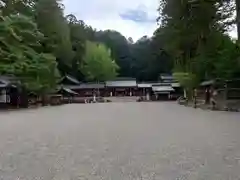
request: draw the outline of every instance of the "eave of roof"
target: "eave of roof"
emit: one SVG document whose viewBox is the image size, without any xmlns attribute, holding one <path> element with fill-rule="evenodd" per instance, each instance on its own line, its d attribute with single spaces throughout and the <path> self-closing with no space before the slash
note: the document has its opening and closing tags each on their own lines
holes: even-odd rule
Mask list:
<svg viewBox="0 0 240 180">
<path fill-rule="evenodd" d="M 207 86 L 212 85 L 217 81 L 213 80 L 207 80 L 209 81 L 204 81 L 199 85 L 202 86 Z"/>
<path fill-rule="evenodd" d="M 82 83 L 84 84 L 76 85 L 72 85 L 62 86 L 73 90 L 82 89 L 101 89 L 105 88 L 105 85 L 103 83 L 99 84 L 91 83 Z"/>
<path fill-rule="evenodd" d="M 153 86 L 152 89 L 154 92 L 169 92 L 176 91 L 170 86 Z"/>
<path fill-rule="evenodd" d="M 66 92 L 74 95 L 78 95 L 78 93 L 68 88 L 64 87 L 63 86 L 62 90 L 66 91 Z"/>
<path fill-rule="evenodd" d="M 136 85 L 140 88 L 152 88 L 152 84 L 150 83 L 140 83 Z"/>
<path fill-rule="evenodd" d="M 80 81 L 79 81 L 75 78 L 69 75 L 64 76 L 70 81 L 75 84 L 80 84 Z"/>
<path fill-rule="evenodd" d="M 106 87 L 137 87 L 137 85 L 136 80 L 124 80 L 120 81 L 106 81 Z"/>
</svg>

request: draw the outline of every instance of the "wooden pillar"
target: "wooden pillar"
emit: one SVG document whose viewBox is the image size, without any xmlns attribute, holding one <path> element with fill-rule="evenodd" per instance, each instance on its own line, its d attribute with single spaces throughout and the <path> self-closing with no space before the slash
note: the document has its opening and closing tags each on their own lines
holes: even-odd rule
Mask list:
<svg viewBox="0 0 240 180">
<path fill-rule="evenodd" d="M 228 96 L 228 90 L 227 81 L 224 86 L 224 98 L 225 104 L 227 102 Z"/>
</svg>

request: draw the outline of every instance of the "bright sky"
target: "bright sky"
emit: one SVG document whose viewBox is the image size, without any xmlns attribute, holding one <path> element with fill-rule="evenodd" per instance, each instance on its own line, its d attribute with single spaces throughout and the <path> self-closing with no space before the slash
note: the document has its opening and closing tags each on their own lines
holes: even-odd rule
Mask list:
<svg viewBox="0 0 240 180">
<path fill-rule="evenodd" d="M 103 30 L 110 29 L 118 31 L 123 34 L 126 38 L 131 37 L 135 41 L 145 35 L 151 36 L 157 27 L 156 19 L 158 15 L 157 11 L 159 0 L 63 0 L 65 7 L 65 14 L 74 14 L 77 18 L 82 20 L 89 25 L 98 30 Z M 236 29 L 229 33 L 232 37 L 236 37 Z"/>
<path fill-rule="evenodd" d="M 151 36 L 154 31 L 157 27 L 156 21 L 157 15 L 158 0 L 63 0 L 65 7 L 65 13 L 68 14 L 72 13 L 79 19 L 83 20 L 89 25 L 98 30 L 104 30 L 109 29 L 116 30 L 123 34 L 126 37 L 132 37 L 135 41 L 141 37 L 145 35 Z"/>
</svg>

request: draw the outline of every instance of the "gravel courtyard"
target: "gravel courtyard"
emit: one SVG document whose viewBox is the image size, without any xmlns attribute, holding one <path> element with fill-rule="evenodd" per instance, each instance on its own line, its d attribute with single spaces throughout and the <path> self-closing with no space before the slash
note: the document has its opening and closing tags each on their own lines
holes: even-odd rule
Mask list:
<svg viewBox="0 0 240 180">
<path fill-rule="evenodd" d="M 69 105 L 11 112 L 0 112 L 0 180 L 6 180 L 240 180 L 240 113 L 213 112 L 183 107 L 170 102 L 144 103 L 128 102 L 130 103 L 121 103 Z"/>
</svg>

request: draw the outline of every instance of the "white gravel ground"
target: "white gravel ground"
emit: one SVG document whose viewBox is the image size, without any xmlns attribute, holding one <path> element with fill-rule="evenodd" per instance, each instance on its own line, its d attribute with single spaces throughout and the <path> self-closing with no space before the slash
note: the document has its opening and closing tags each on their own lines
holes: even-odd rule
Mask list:
<svg viewBox="0 0 240 180">
<path fill-rule="evenodd" d="M 235 113 L 203 111 L 177 105 L 169 102 L 151 103 L 142 103 L 130 102 L 128 103 L 114 103 L 98 104 L 68 105 L 4 113 L 0 112 L 0 180 L 117 180 L 240 180 L 240 113 Z"/>
</svg>

